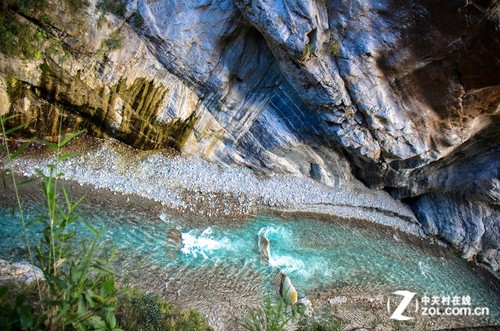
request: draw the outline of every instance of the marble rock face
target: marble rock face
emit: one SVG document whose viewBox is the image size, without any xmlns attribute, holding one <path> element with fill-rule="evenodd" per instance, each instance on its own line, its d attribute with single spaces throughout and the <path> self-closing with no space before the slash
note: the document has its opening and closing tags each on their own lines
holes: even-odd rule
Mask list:
<svg viewBox="0 0 500 331">
<path fill-rule="evenodd" d="M 292 0 L 129 0 L 123 17 L 98 12 L 96 0 L 91 0 L 78 16 L 86 28 L 78 33 L 68 19 L 54 19 L 53 29 L 68 46 L 77 45 L 69 58 L 53 55 L 24 63 L 2 55 L 0 63 L 0 101 L 0 113 L 17 112 L 34 122 L 30 130 L 50 137 L 54 111 L 65 105 L 68 131 L 85 128 L 99 136 L 111 136 L 137 148 L 155 149 L 168 145 L 188 154 L 199 154 L 210 161 L 247 166 L 262 174 L 283 173 L 310 177 L 329 186 L 349 185 L 358 180 L 375 189 L 386 189 L 396 198 L 409 203 L 426 230 L 460 248 L 466 258 L 477 257 L 498 271 L 499 231 L 498 205 L 500 196 L 499 175 L 500 161 L 498 121 L 500 98 L 500 6 L 496 1 Z M 52 0 L 53 15 L 65 17 L 64 1 Z M 109 39 L 121 36 L 121 49 L 109 49 Z"/>
</svg>

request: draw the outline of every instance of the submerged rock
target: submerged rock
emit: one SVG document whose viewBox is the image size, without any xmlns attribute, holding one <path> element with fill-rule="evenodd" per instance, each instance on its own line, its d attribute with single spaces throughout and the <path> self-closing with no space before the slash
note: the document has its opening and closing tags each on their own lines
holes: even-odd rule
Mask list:
<svg viewBox="0 0 500 331">
<path fill-rule="evenodd" d="M 264 258 L 268 261 L 270 258 L 270 245 L 269 241 L 265 236 L 261 236 L 260 238 L 259 236 L 259 249 L 262 256 Z"/>
<path fill-rule="evenodd" d="M 182 238 L 182 233 L 177 229 L 171 229 L 168 234 L 167 239 L 167 241 L 168 245 L 174 248 L 179 251 L 180 250 L 181 250 L 183 245 Z"/>
</svg>

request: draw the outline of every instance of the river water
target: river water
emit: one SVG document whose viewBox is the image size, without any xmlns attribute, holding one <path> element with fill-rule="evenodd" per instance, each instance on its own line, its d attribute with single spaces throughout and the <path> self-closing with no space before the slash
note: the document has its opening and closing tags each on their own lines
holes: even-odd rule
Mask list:
<svg viewBox="0 0 500 331">
<path fill-rule="evenodd" d="M 158 292 L 165 298 L 198 309 L 215 319 L 221 311 L 258 304 L 266 296 L 275 294 L 279 272 L 284 272 L 289 276 L 301 296 L 317 297 L 319 293 L 344 289 L 375 291 L 385 295 L 397 290 L 415 291 L 418 296 L 469 296 L 473 307 L 488 307 L 490 311 L 489 324 L 500 324 L 500 293 L 497 280 L 453 254 L 450 250 L 392 229 L 352 220 L 342 220 L 331 217 L 307 215 L 283 216 L 264 214 L 238 220 L 207 221 L 200 218 L 181 218 L 158 212 L 104 203 L 100 204 L 90 203 L 82 207 L 85 217 L 95 226 L 105 229 L 105 240 L 115 244 L 119 253 L 114 263 L 123 280 L 129 284 Z M 27 257 L 18 214 L 4 205 L 0 210 L 0 258 L 14 260 Z M 176 248 L 168 242 L 168 235 L 174 228 L 182 234 L 182 249 Z M 25 204 L 26 219 L 34 219 L 43 209 L 40 204 Z M 265 260 L 259 251 L 259 239 L 263 235 L 269 240 L 270 258 Z M 76 226 L 82 238 L 89 235 L 83 226 Z M 30 226 L 29 231 L 32 238 L 36 238 L 37 226 Z"/>
</svg>

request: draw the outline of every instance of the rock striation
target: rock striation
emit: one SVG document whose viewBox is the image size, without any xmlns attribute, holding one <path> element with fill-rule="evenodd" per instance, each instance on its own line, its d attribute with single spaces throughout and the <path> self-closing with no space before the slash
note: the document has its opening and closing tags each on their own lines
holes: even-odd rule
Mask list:
<svg viewBox="0 0 500 331">
<path fill-rule="evenodd" d="M 246 166 L 261 174 L 283 173 L 312 178 L 328 186 L 354 185 L 356 178 L 372 188 L 386 190 L 412 207 L 424 230 L 458 247 L 466 258 L 478 258 L 498 273 L 500 243 L 499 182 L 500 157 L 498 116 L 500 108 L 500 3 L 490 0 L 417 1 L 271 0 L 116 1 L 112 0 L 90 0 L 75 9 L 65 0 L 47 0 L 45 7 L 35 11 L 24 11 L 14 6 L 8 8 L 9 17 L 27 26 L 28 31 L 45 31 L 44 37 L 33 41 L 42 51 L 31 58 L 0 52 L 0 113 L 21 114 L 11 124 L 28 123 L 25 133 L 55 139 L 61 123 L 65 134 L 84 129 L 97 136 L 116 138 L 136 148 L 151 149 L 170 147 L 220 163 Z"/>
</svg>

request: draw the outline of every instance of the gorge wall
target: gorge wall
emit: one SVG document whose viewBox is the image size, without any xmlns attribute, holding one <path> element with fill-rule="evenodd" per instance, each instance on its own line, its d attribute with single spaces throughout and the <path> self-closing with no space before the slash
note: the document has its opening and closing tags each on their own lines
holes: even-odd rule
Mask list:
<svg viewBox="0 0 500 331">
<path fill-rule="evenodd" d="M 136 148 L 149 149 L 172 147 L 185 153 L 201 155 L 210 161 L 247 166 L 260 174 L 285 173 L 310 177 L 329 186 L 350 185 L 354 177 L 375 189 L 384 189 L 411 206 L 425 231 L 454 245 L 465 257 L 487 263 L 495 273 L 500 269 L 500 127 L 500 3 L 492 0 L 415 1 L 273 0 L 132 0 L 121 3 L 115 0 L 46 0 L 31 8 L 10 0 L 4 3 L 0 60 L 0 114 L 20 114 L 9 124 L 28 123 L 25 134 L 54 138 L 61 124 L 65 133 L 83 129 L 99 137 L 113 137 Z M 4 21 L 16 21 L 17 30 Z"/>
</svg>

